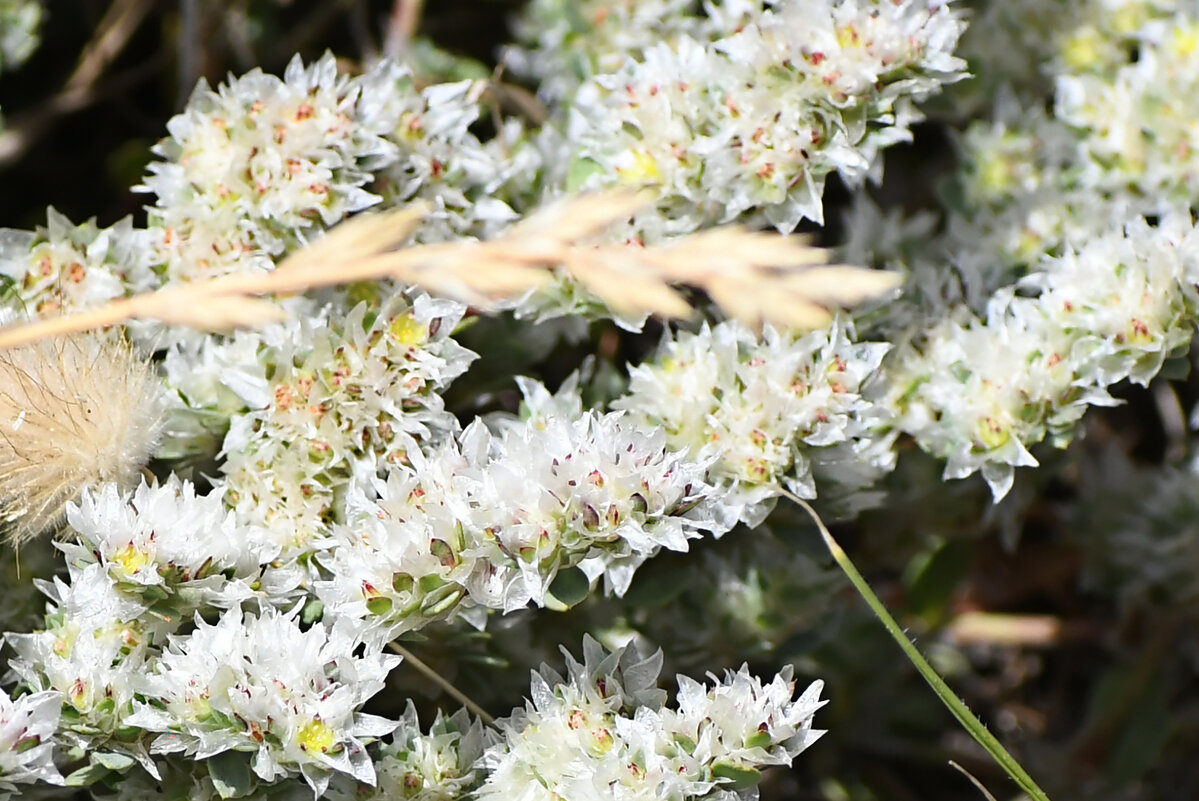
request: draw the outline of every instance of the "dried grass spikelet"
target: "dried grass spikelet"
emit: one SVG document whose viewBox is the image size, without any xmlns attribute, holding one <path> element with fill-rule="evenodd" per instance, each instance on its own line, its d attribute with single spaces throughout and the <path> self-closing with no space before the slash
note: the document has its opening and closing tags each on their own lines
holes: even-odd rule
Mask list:
<svg viewBox="0 0 1199 801">
<path fill-rule="evenodd" d="M 83 488 L 113 481 L 127 488 L 135 484 L 160 434 L 161 407 L 157 383 L 149 362 L 138 355 L 123 338 L 112 334 L 90 333 L 51 337 L 0 352 L 0 526 L 10 544 L 18 545 L 60 525 L 67 502 L 77 499 Z"/>
<path fill-rule="evenodd" d="M 798 331 L 828 325 L 836 310 L 889 294 L 902 282 L 897 273 L 826 263 L 829 254 L 802 236 L 767 234 L 731 224 L 648 246 L 603 241 L 604 232 L 628 219 L 647 203 L 644 196 L 630 191 L 616 190 L 561 199 L 540 209 L 487 242 L 463 241 L 404 246 L 427 210 L 419 204 L 380 213 L 362 213 L 338 225 L 321 238 L 290 254 L 272 272 L 228 275 L 205 281 L 173 285 L 71 314 L 0 328 L 0 349 L 57 334 L 125 323 L 136 318 L 217 331 L 278 320 L 283 310 L 260 295 L 295 293 L 333 285 L 390 278 L 488 311 L 565 277 L 575 280 L 619 315 L 683 318 L 694 311 L 679 287 L 699 288 L 727 314 L 755 328 L 766 322 Z"/>
</svg>

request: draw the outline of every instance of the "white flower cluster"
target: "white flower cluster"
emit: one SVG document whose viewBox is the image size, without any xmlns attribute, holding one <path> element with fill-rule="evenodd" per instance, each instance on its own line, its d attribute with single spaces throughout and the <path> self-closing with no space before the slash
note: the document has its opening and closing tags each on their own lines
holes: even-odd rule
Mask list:
<svg viewBox="0 0 1199 801">
<path fill-rule="evenodd" d="M 701 531 L 723 531 L 711 517 L 703 468 L 670 449 L 662 432 L 645 432 L 618 413 L 599 415 L 593 412 L 570 418 L 561 416 L 509 425 L 496 437 L 479 422 L 427 456 L 413 455 L 412 466 L 393 469 L 387 479 L 374 481 L 375 499 L 352 493 L 347 525 L 334 527 L 331 554 L 320 559 L 332 578 L 315 583 L 316 594 L 333 614 L 362 619 L 366 625 L 393 633 L 421 626 L 464 605 L 508 611 L 533 603 L 544 605 L 556 577 L 577 564 L 586 578 L 572 573 L 569 579 L 582 584 L 601 575 L 618 594 L 627 589 L 636 567 L 663 547 L 682 552 Z"/>
<path fill-rule="evenodd" d="M 421 440 L 434 442 L 457 429 L 456 420 L 444 411 L 440 391 L 465 370 L 474 356 L 449 337 L 463 315 L 463 307 L 456 303 L 395 294 L 372 303 L 361 302 L 347 312 L 336 306 L 287 328 L 287 336 L 256 354 L 256 361 L 271 372 L 253 383 L 251 392 L 239 386 L 250 408 L 232 416 L 223 447 L 222 479 L 218 483 L 241 520 L 271 529 L 286 557 L 309 548 L 338 516 L 338 497 L 356 470 L 364 476 L 412 459 Z"/>
<path fill-rule="evenodd" d="M 666 708 L 664 693 L 654 688 L 662 656 L 639 661 L 630 649 L 608 653 L 590 637 L 584 641 L 584 663 L 568 658 L 566 679 L 547 669 L 533 676 L 531 699 L 525 709 L 498 723 L 504 740 L 488 748 L 483 760 L 489 772 L 477 795 L 483 801 L 557 799 L 734 799 L 757 784 L 762 766 L 787 763 L 823 733 L 811 728 L 822 685 L 814 682 L 799 698 L 793 698 L 794 687 L 786 672 L 765 685 L 743 668 L 708 686 L 679 676 L 678 709 Z"/>
<path fill-rule="evenodd" d="M 964 24 L 946 3 L 918 1 L 827 0 L 817 3 L 779 0 L 733 34 L 704 43 L 685 36 L 647 49 L 639 60 L 628 59 L 619 70 L 598 75 L 582 87 L 572 103 L 569 136 L 576 145 L 574 172 L 581 188 L 623 183 L 654 186 L 660 196 L 658 215 L 647 235 L 681 233 L 757 211 L 783 232 L 791 231 L 804 219 L 823 221 L 821 197 L 826 176 L 835 171 L 854 184 L 868 174 L 881 147 L 910 138 L 909 126 L 920 117 L 912 103 L 963 77 L 964 63 L 951 54 Z"/>
<path fill-rule="evenodd" d="M 1090 238 L 1139 216 L 1161 215 L 1173 207 L 1190 205 L 1197 188 L 1195 159 L 1190 145 L 1187 112 L 1198 66 L 1199 6 L 1146 0 L 1115 3 L 1072 1 L 1042 10 L 1065 15 L 1074 24 L 1047 33 L 1046 41 L 1027 42 L 1017 52 L 1045 52 L 1044 58 L 1035 59 L 1055 89 L 1052 111 L 1046 112 L 1042 94 L 1001 90 L 989 118 L 971 124 L 961 137 L 963 167 L 959 180 L 965 207 L 950 214 L 948 239 L 931 249 L 940 262 L 947 247 L 964 280 L 990 293 L 1036 265 L 1042 254 L 1058 255 L 1064 247 L 1079 247 Z M 1021 33 L 1028 30 L 1027 20 L 1019 17 Z M 978 309 L 977 290 L 969 301 Z M 997 13 L 1009 13 L 1006 3 Z"/>
<path fill-rule="evenodd" d="M 123 497 L 115 485 L 109 484 L 96 491 L 85 491 L 79 506 L 68 510 L 68 520 L 79 541 L 59 544 L 70 565 L 78 570 L 99 563 L 119 591 L 149 607 L 158 604 L 177 620 L 189 618 L 194 612 L 207 607 L 232 608 L 255 594 L 251 586 L 261 578 L 261 566 L 276 560 L 280 549 L 271 548 L 236 521 L 234 513 L 226 508 L 220 491 L 197 497 L 194 486 L 173 477 L 165 484 L 152 486 L 142 483 L 130 497 Z M 285 588 L 276 588 L 276 594 L 281 596 Z"/>
<path fill-rule="evenodd" d="M 1125 192 L 1143 196 L 1159 204 L 1190 202 L 1199 194 L 1199 157 L 1194 146 L 1194 123 L 1188 102 L 1199 88 L 1199 4 L 1186 2 L 1168 5 L 1151 15 L 1148 4 L 1131 6 L 1140 14 L 1108 14 L 1110 22 L 1130 28 L 1124 32 L 1135 48 L 1135 58 L 1130 57 L 1120 38 L 1081 28 L 1065 46 L 1064 60 L 1070 71 L 1057 77 L 1055 115 L 1078 132 L 1083 182 L 1101 190 Z M 1107 51 L 1086 43 L 1093 41 L 1107 41 Z"/>
<path fill-rule="evenodd" d="M 168 123 L 169 135 L 154 150 L 164 161 L 152 163 L 143 188 L 157 196 L 150 220 L 156 235 L 157 263 L 166 280 L 182 280 L 250 269 L 270 269 L 271 260 L 319 225 L 329 226 L 347 215 L 379 201 L 364 189 L 373 169 L 396 159 L 396 146 L 384 138 L 397 124 L 384 83 L 339 77 L 335 60 L 329 55 L 306 69 L 298 58 L 290 63 L 283 79 L 255 70 L 214 90 L 201 80 L 183 112 Z"/>
<path fill-rule="evenodd" d="M 152 278 L 147 250 L 147 231 L 135 229 L 129 217 L 106 229 L 99 229 L 94 220 L 77 226 L 52 208 L 48 212 L 47 225 L 34 233 L 7 229 L 0 231 L 0 275 L 10 280 L 24 312 L 42 315 L 58 313 L 96 305 L 124 296 L 133 288 L 147 285 Z"/>
<path fill-rule="evenodd" d="M 539 96 L 554 103 L 568 100 L 585 80 L 598 73 L 611 72 L 619 69 L 627 56 L 640 57 L 660 41 L 672 41 L 682 34 L 697 39 L 705 38 L 708 19 L 696 13 L 700 4 L 695 0 L 575 0 L 531 0 L 514 21 L 514 32 L 523 45 L 505 50 L 505 63 L 518 74 L 536 80 Z"/>
<path fill-rule="evenodd" d="M 87 535 L 86 545 L 67 545 L 71 581 L 43 585 L 53 601 L 44 630 L 4 636 L 15 653 L 12 673 L 35 694 L 11 702 L 0 696 L 0 795 L 16 783 L 63 781 L 50 756 L 88 759 L 67 781 L 80 786 L 120 781 L 119 798 L 147 785 L 147 778 L 178 787 L 197 799 L 289 797 L 289 785 L 302 779 L 317 797 L 376 798 L 462 799 L 475 790 L 485 799 L 510 793 L 524 777 L 537 777 L 521 791 L 540 798 L 547 789 L 573 798 L 571 786 L 601 794 L 606 787 L 621 797 L 718 797 L 756 785 L 762 766 L 785 764 L 820 735 L 810 727 L 818 702 L 819 682 L 796 700 L 786 671 L 765 685 L 743 669 L 708 687 L 679 676 L 678 710 L 663 707 L 664 693 L 654 688 L 662 656 L 638 662 L 629 651 L 607 654 L 593 640 L 586 640 L 584 665 L 570 661 L 568 681 L 547 670 L 534 678 L 533 703 L 492 730 L 465 716 L 438 717 L 428 735 L 419 731 L 412 705 L 398 723 L 364 713 L 363 704 L 382 689 L 387 675 L 401 660 L 384 654 L 382 632 L 328 606 L 324 621 L 308 623 L 302 602 L 285 611 L 261 602 L 254 613 L 227 603 L 233 593 L 211 593 L 210 598 L 229 607 L 209 622 L 210 605 L 188 618 L 170 603 L 177 595 L 207 591 L 218 576 L 242 586 L 235 557 L 212 567 L 202 563 L 190 588 L 182 577 L 229 524 L 217 497 L 198 498 L 186 487 L 143 488 L 127 499 L 107 491 L 89 496 L 71 518 Z M 145 591 L 160 579 L 176 579 L 167 599 Z M 181 766 L 176 755 L 202 761 L 199 774 Z M 97 562 L 81 558 L 93 546 Z M 131 518 L 145 508 L 146 520 Z"/>
<path fill-rule="evenodd" d="M 1075 24 L 1050 36 L 1056 55 L 1046 67 L 1057 88 L 1052 110 L 1044 111 L 1041 99 L 1000 92 L 992 120 L 975 123 L 962 135 L 963 167 L 958 183 L 965 206 L 950 213 L 946 232 L 914 259 L 914 296 L 925 314 L 891 313 L 891 333 L 900 344 L 887 366 L 888 402 L 898 416 L 898 426 L 928 452 L 947 461 L 945 477 L 956 479 L 981 470 L 997 498 L 1009 491 L 1015 466 L 1037 464 L 1028 448 L 1046 438 L 1064 446 L 1088 404 L 1114 404 L 1106 388 L 1126 378 L 1145 384 L 1192 339 L 1195 322 L 1195 232 L 1188 208 L 1196 194 L 1187 113 L 1199 62 L 1199 6 L 1151 2 L 1105 3 L 1070 4 Z M 957 274 L 946 279 L 946 254 Z"/>
<path fill-rule="evenodd" d="M 383 654 L 379 646 L 366 644 L 360 656 L 355 650 L 360 644 L 344 626 L 318 623 L 302 632 L 295 612 L 284 614 L 268 607 L 259 615 L 227 613 L 211 626 L 197 616 L 195 630 L 185 637 L 172 636 L 152 670 L 142 677 L 138 687 L 140 699 L 125 724 L 164 734 L 152 741 L 153 753 L 182 753 L 204 760 L 232 750 L 251 752 L 253 772 L 267 783 L 299 772 L 319 797 L 336 771 L 368 784 L 375 784 L 374 766 L 365 749 L 366 742 L 393 731 L 396 723 L 358 711 L 366 700 L 382 689 L 387 674 L 401 659 Z"/>
<path fill-rule="evenodd" d="M 693 459 L 708 465 L 709 480 L 721 489 L 720 500 L 728 526 L 739 520 L 753 526 L 760 524 L 774 503 L 780 483 L 803 498 L 815 498 L 814 463 L 827 465 L 830 480 L 860 486 L 868 483 L 851 474 L 853 461 L 875 478 L 893 467 L 892 438 L 885 432 L 890 422 L 886 409 L 863 396 L 864 387 L 878 369 L 889 346 L 884 343 L 853 343 L 845 324 L 837 321 L 832 327 L 796 338 L 766 326 L 760 339 L 737 323 L 728 322 L 667 338 L 655 360 L 632 368 L 628 394 L 613 403 L 647 427 L 663 429 L 670 447 L 688 452 Z"/>
<path fill-rule="evenodd" d="M 1082 244 L 1109 223 L 1117 227 L 1133 213 L 1121 203 L 1114 203 L 1090 189 L 1080 190 L 1075 181 L 1077 137 L 1057 118 L 1036 107 L 1028 109 L 1008 95 L 999 100 L 991 120 L 970 126 L 961 138 L 963 164 L 959 179 L 968 212 L 952 215 L 948 221 L 947 246 L 966 287 L 966 300 L 977 309 L 993 291 L 1007 285 L 1033 266 L 1043 254 L 1059 254 L 1063 246 Z"/>
<path fill-rule="evenodd" d="M 183 112 L 168 122 L 169 135 L 153 149 L 162 160 L 151 163 L 141 189 L 154 195 L 147 228 L 134 228 L 128 219 L 102 231 L 92 222 L 77 227 L 52 210 L 47 228 L 36 235 L 8 230 L 0 238 L 0 274 L 11 278 L 23 306 L 38 313 L 87 306 L 164 284 L 239 272 L 272 270 L 275 260 L 350 214 L 382 202 L 391 204 L 421 199 L 431 203 L 430 222 L 416 236 L 426 242 L 486 234 L 518 216 L 507 201 L 520 205 L 535 184 L 542 158 L 517 121 L 507 123 L 485 144 L 468 129 L 479 118 L 482 86 L 469 81 L 418 88 L 407 69 L 387 60 L 355 78 L 339 74 L 335 58 L 329 54 L 309 66 L 294 58 L 281 78 L 256 70 L 212 89 L 201 81 Z M 150 343 L 163 347 L 162 331 Z"/>
<path fill-rule="evenodd" d="M 63 712 L 56 733 L 29 729 L 47 740 L 45 751 L 31 752 L 30 761 L 48 754 L 56 740 L 68 760 L 88 760 L 70 779 L 71 784 L 91 784 L 113 773 L 126 773 L 136 765 L 157 780 L 163 776 L 160 755 L 182 752 L 201 760 L 234 752 L 209 766 L 218 782 L 251 770 L 264 784 L 300 775 L 320 794 L 335 771 L 373 784 L 373 766 L 365 745 L 394 728 L 394 723 L 359 712 L 364 702 L 379 691 L 399 657 L 384 656 L 380 641 L 362 642 L 349 620 L 300 626 L 300 603 L 285 612 L 260 601 L 287 599 L 279 588 L 266 588 L 254 577 L 266 557 L 258 556 L 216 494 L 197 498 L 190 486 L 142 487 L 129 498 L 110 488 L 85 496 L 84 504 L 70 514 L 84 541 L 60 546 L 69 556 L 70 580 L 42 584 L 52 603 L 43 629 L 28 634 L 8 633 L 4 638 L 16 655 L 11 664 L 13 675 Z M 238 602 L 259 600 L 257 613 L 244 612 Z M 200 613 L 220 616 L 209 624 Z"/>
<path fill-rule="evenodd" d="M 41 692 L 24 695 L 14 699 L 0 688 L 0 798 L 7 800 L 20 793 L 18 786 L 43 782 L 60 785 L 65 781 L 52 761 L 54 741 L 53 736 L 57 728 L 61 709 L 61 700 L 55 692 Z"/>
<path fill-rule="evenodd" d="M 470 80 L 419 88 L 407 69 L 387 60 L 353 79 L 339 74 L 331 53 L 306 68 L 295 58 L 281 79 L 256 70 L 214 90 L 200 83 L 183 113 L 168 123 L 171 135 L 155 149 L 165 160 L 152 165 L 144 188 L 158 196 L 150 218 L 158 236 L 158 262 L 168 278 L 177 280 L 249 269 L 269 269 L 274 258 L 351 213 L 381 202 L 391 204 L 422 198 L 433 204 L 432 221 L 417 236 L 426 241 L 482 234 L 517 216 L 500 195 L 508 181 L 524 182 L 540 167 L 535 150 L 523 145 L 520 125 L 507 125 L 486 145 L 467 129 L 479 118 L 483 86 Z"/>
<path fill-rule="evenodd" d="M 541 149 L 528 139 L 526 131 L 517 119 L 506 120 L 489 140 L 482 142 L 469 129 L 479 120 L 484 84 L 473 81 L 435 84 L 418 91 L 409 75 L 391 79 L 402 91 L 393 90 L 388 102 L 397 107 L 398 117 L 389 138 L 398 148 L 398 157 L 376 172 L 372 188 L 389 205 L 420 199 L 431 206 L 427 221 L 415 235 L 418 241 L 433 242 L 468 236 L 485 237 L 517 219 L 534 188 L 543 160 Z"/>
<path fill-rule="evenodd" d="M 998 500 L 1011 488 L 1014 466 L 1038 464 L 1027 448 L 1049 436 L 1060 445 L 1069 440 L 1087 405 L 1113 403 L 1106 388 L 1126 378 L 1144 384 L 1157 373 L 1166 357 L 1185 347 L 1193 335 L 1197 301 L 1194 288 L 1199 278 L 1199 235 L 1187 214 L 1170 218 L 1154 229 L 1142 220 L 1129 225 L 1124 232 L 1094 238 L 1079 250 L 1049 261 L 1019 285 L 1033 297 L 1015 295 L 1014 289 L 996 294 L 982 320 L 966 312 L 946 319 L 898 354 L 889 376 L 890 405 L 899 413 L 898 426 L 913 435 L 924 450 L 947 460 L 945 477 L 960 478 L 981 470 Z"/>
<path fill-rule="evenodd" d="M 498 740 L 496 733 L 470 717 L 463 709 L 448 717 L 439 712 L 427 735 L 420 730 L 415 708 L 410 701 L 395 730 L 380 747 L 375 767 L 377 781 L 374 786 L 358 784 L 350 786 L 336 780 L 329 788 L 328 801 L 390 801 L 399 797 L 411 801 L 456 801 L 467 798 L 482 780 L 483 770 L 479 762 L 485 747 Z"/>
<path fill-rule="evenodd" d="M 38 692 L 53 692 L 63 709 L 57 737 L 61 745 L 85 753 L 92 752 L 128 765 L 136 761 L 152 773 L 154 768 L 138 729 L 127 723 L 149 656 L 177 622 L 147 613 L 147 603 L 119 591 L 101 564 L 94 564 L 74 571 L 69 584 L 58 578 L 41 586 L 52 601 L 43 629 L 30 633 L 6 633 L 4 642 L 16 653 L 9 665 L 13 674 L 22 684 Z"/>
<path fill-rule="evenodd" d="M 764 684 L 743 669 L 706 685 L 682 678 L 676 709 L 655 686 L 660 661 L 606 653 L 591 639 L 565 679 L 546 671 L 535 679 L 531 702 L 493 731 L 459 713 L 420 731 L 412 706 L 398 724 L 362 712 L 399 660 L 383 653 L 389 638 L 459 615 L 480 626 L 490 612 L 574 605 L 598 584 L 621 596 L 642 563 L 662 550 L 688 551 L 692 539 L 763 520 L 782 485 L 807 499 L 866 488 L 893 465 L 895 426 L 873 385 L 889 344 L 857 341 L 845 320 L 800 338 L 767 327 L 760 336 L 728 321 L 668 336 L 656 358 L 638 368 L 614 411 L 588 408 L 576 383 L 555 394 L 525 380 L 525 419 L 496 415 L 463 426 L 454 413 L 492 406 L 494 398 L 442 399 L 475 356 L 453 339 L 468 309 L 384 282 L 273 300 L 289 319 L 249 334 L 207 335 L 144 322 L 131 327 L 148 381 L 174 396 L 162 444 L 149 437 L 161 481 L 72 484 L 65 575 L 40 583 L 51 603 L 39 630 L 5 634 L 12 677 L 27 694 L 0 698 L 0 795 L 33 780 L 91 787 L 96 797 L 279 798 L 330 793 L 339 798 L 730 798 L 748 795 L 765 766 L 786 763 L 813 741 L 819 683 L 796 699 L 787 672 Z M 821 214 L 821 185 L 831 171 L 857 182 L 875 168 L 879 149 L 909 136 L 916 102 L 963 75 L 952 50 L 964 24 L 941 0 L 742 0 L 706 7 L 681 0 L 629 0 L 610 7 L 545 1 L 533 4 L 529 19 L 586 15 L 581 28 L 547 27 L 527 65 L 559 105 L 540 133 L 501 118 L 487 141 L 478 138 L 486 85 L 471 80 L 420 87 L 406 68 L 385 61 L 356 76 L 341 75 L 331 54 L 307 66 L 296 58 L 280 78 L 256 70 L 213 89 L 201 83 L 158 147 L 141 189 L 153 195 L 147 227 L 74 225 L 52 211 L 45 230 L 0 234 L 1 302 L 46 316 L 205 277 L 267 270 L 344 218 L 373 206 L 425 201 L 432 212 L 414 238 L 423 242 L 487 235 L 544 198 L 579 186 L 653 183 L 660 190 L 659 219 L 642 227 L 650 238 L 744 216 L 788 230 Z M 1131 336 L 1180 328 L 1176 305 L 1143 301 L 1121 318 L 1096 299 L 1061 324 L 1107 333 L 1072 340 L 1088 350 L 1094 383 L 1150 373 L 1163 356 Z M 1121 294 L 1179 272 L 1125 257 Z M 755 614 L 757 584 L 711 572 L 745 598 L 729 598 L 728 616 Z M 1038 290 L 1042 299 L 1088 282 L 1065 261 Z M 566 305 L 590 302 L 559 286 Z M 143 453 L 120 476 L 136 479 Z M 552 65 L 580 58 L 570 75 Z"/>
</svg>

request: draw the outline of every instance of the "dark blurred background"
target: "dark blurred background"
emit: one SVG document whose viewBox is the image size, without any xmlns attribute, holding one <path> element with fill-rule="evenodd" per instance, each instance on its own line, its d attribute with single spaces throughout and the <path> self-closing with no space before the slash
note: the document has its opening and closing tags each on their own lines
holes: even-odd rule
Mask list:
<svg viewBox="0 0 1199 801">
<path fill-rule="evenodd" d="M 102 227 L 139 210 L 146 200 L 129 189 L 140 181 L 151 155 L 148 150 L 165 132 L 165 122 L 182 108 L 193 86 L 202 76 L 215 86 L 229 73 L 240 74 L 257 67 L 278 75 L 296 52 L 308 61 L 329 50 L 352 63 L 384 49 L 395 6 L 388 0 L 48 0 L 41 29 L 42 43 L 26 63 L 0 75 L 0 106 L 5 118 L 5 134 L 0 144 L 0 227 L 32 228 L 45 222 L 45 209 L 50 204 L 78 223 L 95 215 Z M 424 5 L 418 31 L 446 49 L 493 65 L 498 46 L 509 38 L 507 21 L 521 0 L 432 0 Z"/>
</svg>

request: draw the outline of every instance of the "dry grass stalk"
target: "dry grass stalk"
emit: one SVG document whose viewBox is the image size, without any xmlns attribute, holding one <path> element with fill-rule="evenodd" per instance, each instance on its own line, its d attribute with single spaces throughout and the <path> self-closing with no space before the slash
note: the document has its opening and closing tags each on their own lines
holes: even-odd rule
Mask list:
<svg viewBox="0 0 1199 801">
<path fill-rule="evenodd" d="M 614 191 L 569 199 L 528 217 L 491 241 L 450 243 L 402 247 L 423 216 L 424 208 L 412 207 L 376 214 L 362 214 L 332 229 L 326 236 L 287 257 L 274 272 L 236 275 L 172 286 L 78 313 L 0 329 L 0 349 L 33 341 L 41 337 L 147 319 L 217 331 L 262 324 L 279 318 L 278 308 L 258 295 L 299 293 L 317 287 L 390 278 L 487 310 L 565 277 L 573 279 L 619 314 L 630 316 L 645 314 L 671 319 L 688 316 L 693 310 L 676 285 L 701 289 L 728 314 L 754 327 L 766 322 L 796 330 L 827 325 L 835 308 L 848 307 L 895 289 L 900 279 L 896 274 L 861 268 L 826 264 L 827 254 L 801 237 L 752 232 L 735 225 L 712 229 L 659 245 L 595 243 L 607 229 L 630 218 L 646 201 L 632 192 Z"/>
</svg>

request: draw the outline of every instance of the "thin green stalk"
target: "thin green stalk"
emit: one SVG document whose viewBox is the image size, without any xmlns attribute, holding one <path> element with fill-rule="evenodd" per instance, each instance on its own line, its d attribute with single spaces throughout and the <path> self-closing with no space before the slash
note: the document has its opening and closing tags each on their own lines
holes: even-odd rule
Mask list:
<svg viewBox="0 0 1199 801">
<path fill-rule="evenodd" d="M 1049 801 L 1048 797 L 1018 762 L 973 714 L 918 651 L 856 568 L 848 556 L 835 540 L 816 511 L 807 502 L 790 492 L 780 489 L 782 494 L 807 512 L 819 530 L 830 553 L 863 599 L 943 703 L 967 731 L 1028 795 L 1033 801 Z"/>
</svg>

